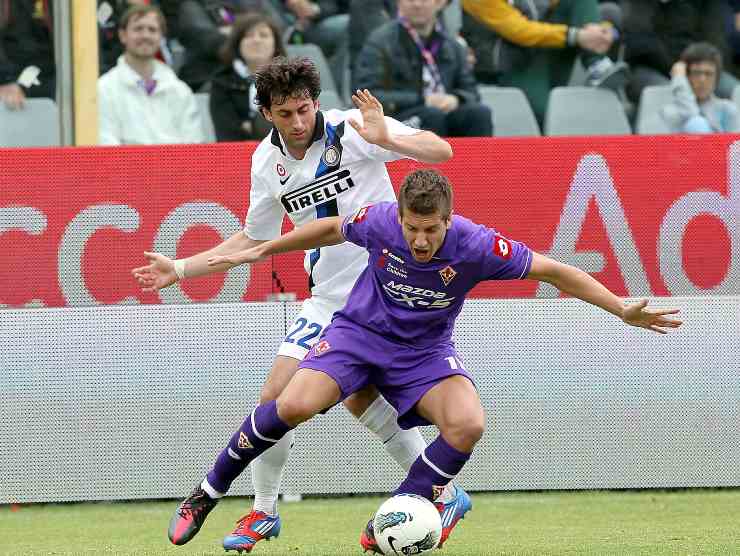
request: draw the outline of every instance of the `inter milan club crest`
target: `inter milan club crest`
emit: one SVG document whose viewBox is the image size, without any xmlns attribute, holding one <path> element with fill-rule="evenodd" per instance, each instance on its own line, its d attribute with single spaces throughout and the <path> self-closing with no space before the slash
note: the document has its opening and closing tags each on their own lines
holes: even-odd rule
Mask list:
<svg viewBox="0 0 740 556">
<path fill-rule="evenodd" d="M 457 274 L 457 272 L 450 266 L 448 266 L 443 269 L 439 271 L 439 273 L 443 281 L 445 286 L 448 286 Z"/>
<path fill-rule="evenodd" d="M 339 150 L 336 146 L 332 145 L 323 152 L 322 158 L 325 164 L 330 167 L 336 166 L 339 164 L 341 156 Z"/>
<path fill-rule="evenodd" d="M 331 347 L 328 341 L 326 340 L 321 340 L 314 348 L 314 352 L 315 356 L 319 356 L 331 349 Z"/>
</svg>

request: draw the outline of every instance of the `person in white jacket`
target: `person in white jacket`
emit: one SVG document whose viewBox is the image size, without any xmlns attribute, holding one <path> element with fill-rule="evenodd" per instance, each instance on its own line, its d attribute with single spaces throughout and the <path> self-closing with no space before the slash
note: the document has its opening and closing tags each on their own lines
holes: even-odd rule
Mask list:
<svg viewBox="0 0 740 556">
<path fill-rule="evenodd" d="M 120 41 L 124 46 L 124 53 L 118 60 L 117 65 L 98 79 L 99 141 L 100 145 L 199 143 L 204 141 L 204 134 L 194 95 L 188 86 L 178 78 L 168 66 L 156 59 L 161 40 L 166 30 L 164 17 L 158 8 L 146 5 L 136 5 L 129 9 L 120 20 L 119 35 Z"/>
</svg>

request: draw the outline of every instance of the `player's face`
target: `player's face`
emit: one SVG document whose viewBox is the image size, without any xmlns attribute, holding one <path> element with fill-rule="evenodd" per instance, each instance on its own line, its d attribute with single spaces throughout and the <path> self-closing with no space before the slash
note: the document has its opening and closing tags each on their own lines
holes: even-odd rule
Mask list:
<svg viewBox="0 0 740 556">
<path fill-rule="evenodd" d="M 273 102 L 269 110 L 263 109 L 263 113 L 268 121 L 272 122 L 277 129 L 290 152 L 295 156 L 296 152 L 302 153 L 300 159 L 311 143 L 316 123 L 316 114 L 320 103 L 304 96 L 300 97 L 289 97 L 281 105 Z"/>
<path fill-rule="evenodd" d="M 250 68 L 258 67 L 268 62 L 274 57 L 275 51 L 275 38 L 271 29 L 266 23 L 259 23 L 246 32 L 239 45 L 239 51 L 242 58 Z"/>
<path fill-rule="evenodd" d="M 447 231 L 451 224 L 451 218 L 444 219 L 439 213 L 424 215 L 417 214 L 405 208 L 403 214 L 399 219 L 403 235 L 415 260 L 419 262 L 429 262 L 442 245 Z"/>
<path fill-rule="evenodd" d="M 687 71 L 689 81 L 693 91 L 698 101 L 706 101 L 711 95 L 715 89 L 717 78 L 717 70 L 715 64 L 707 61 L 694 63 L 690 65 Z"/>
<path fill-rule="evenodd" d="M 154 57 L 159 50 L 162 34 L 160 23 L 156 13 L 148 13 L 137 18 L 135 16 L 130 19 L 126 28 L 119 31 L 119 36 L 120 42 L 124 45 L 126 53 L 137 58 L 144 59 L 150 59 Z"/>
</svg>

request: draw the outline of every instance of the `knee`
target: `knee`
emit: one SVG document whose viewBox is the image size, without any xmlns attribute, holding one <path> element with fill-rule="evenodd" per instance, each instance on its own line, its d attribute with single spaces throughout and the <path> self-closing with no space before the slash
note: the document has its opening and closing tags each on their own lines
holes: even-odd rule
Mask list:
<svg viewBox="0 0 740 556">
<path fill-rule="evenodd" d="M 463 129 L 466 136 L 475 136 L 482 137 L 493 135 L 492 111 L 490 107 L 481 103 L 473 103 L 464 105 Z"/>
<path fill-rule="evenodd" d="M 485 417 L 482 411 L 478 414 L 474 415 L 464 415 L 448 423 L 442 432 L 446 440 L 455 448 L 464 452 L 471 452 L 483 435 L 485 428 Z"/>
<path fill-rule="evenodd" d="M 277 411 L 278 415 L 283 422 L 293 427 L 308 420 L 316 414 L 316 410 L 304 401 L 288 396 L 281 396 L 277 398 Z"/>
</svg>

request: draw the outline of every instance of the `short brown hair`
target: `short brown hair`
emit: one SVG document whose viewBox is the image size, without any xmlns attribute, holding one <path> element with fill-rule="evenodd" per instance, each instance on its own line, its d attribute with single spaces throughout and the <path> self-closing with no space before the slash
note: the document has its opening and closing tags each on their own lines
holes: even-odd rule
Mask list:
<svg viewBox="0 0 740 556">
<path fill-rule="evenodd" d="M 247 14 L 239 16 L 234 23 L 231 31 L 227 40 L 220 50 L 219 55 L 226 65 L 230 65 L 236 59 L 240 57 L 240 44 L 245 35 L 258 25 L 263 24 L 267 25 L 273 34 L 275 46 L 274 57 L 286 57 L 286 52 L 280 30 L 272 18 L 265 14 L 257 12 L 252 12 Z"/>
<path fill-rule="evenodd" d="M 119 29 L 126 30 L 129 23 L 132 19 L 136 20 L 150 13 L 154 13 L 157 17 L 162 35 L 166 35 L 167 31 L 166 21 L 164 15 L 158 7 L 149 5 L 133 5 L 124 12 L 119 22 Z"/>
<path fill-rule="evenodd" d="M 278 57 L 255 74 L 256 91 L 256 102 L 258 106 L 269 110 L 274 99 L 279 105 L 289 98 L 297 98 L 305 96 L 314 101 L 318 99 L 321 90 L 319 73 L 313 62 L 307 58 L 298 58 L 290 59 L 283 57 Z"/>
<path fill-rule="evenodd" d="M 447 178 L 436 170 L 428 169 L 421 169 L 413 172 L 406 176 L 399 192 L 399 214 L 403 218 L 405 208 L 416 214 L 425 215 L 437 213 L 445 220 L 449 219 L 452 213 L 453 195 L 452 188 Z"/>
<path fill-rule="evenodd" d="M 722 69 L 722 55 L 719 49 L 713 45 L 707 42 L 697 42 L 689 45 L 681 54 L 681 59 L 686 65 L 687 71 L 690 70 L 690 66 L 697 63 L 706 62 L 714 64 L 716 69 L 718 79 Z"/>
</svg>

